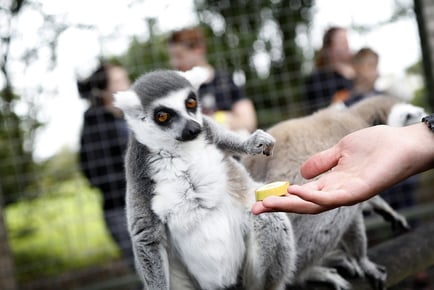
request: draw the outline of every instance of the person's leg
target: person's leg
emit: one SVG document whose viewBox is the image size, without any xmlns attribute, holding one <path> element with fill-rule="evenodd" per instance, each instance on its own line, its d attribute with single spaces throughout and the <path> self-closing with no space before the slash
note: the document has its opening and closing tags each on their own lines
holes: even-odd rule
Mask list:
<svg viewBox="0 0 434 290">
<path fill-rule="evenodd" d="M 122 206 L 118 208 L 116 208 L 104 211 L 104 217 L 106 225 L 112 237 L 120 249 L 124 258 L 129 266 L 134 270 L 134 259 L 131 241 L 127 228 L 127 224 L 125 210 Z"/>
</svg>

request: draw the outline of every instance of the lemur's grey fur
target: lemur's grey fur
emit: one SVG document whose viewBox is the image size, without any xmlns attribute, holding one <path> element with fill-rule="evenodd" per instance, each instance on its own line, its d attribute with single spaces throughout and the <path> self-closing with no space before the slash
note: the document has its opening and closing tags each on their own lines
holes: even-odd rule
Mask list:
<svg viewBox="0 0 434 290">
<path fill-rule="evenodd" d="M 124 111 L 127 122 L 132 132 L 125 160 L 127 182 L 126 203 L 128 226 L 133 245 L 137 271 L 147 289 L 226 289 L 237 286 L 247 289 L 283 289 L 293 277 L 296 260 L 292 227 L 286 214 L 278 213 L 256 216 L 249 213 L 254 200 L 254 189 L 261 185 L 253 181 L 243 166 L 232 158 L 232 153 L 259 154 L 270 154 L 275 140 L 268 134 L 259 130 L 245 140 L 214 123 L 211 119 L 201 115 L 194 90 L 195 73 L 183 74 L 172 71 L 156 71 L 144 75 L 137 80 L 130 91 L 118 93 L 115 97 L 115 104 Z"/>
<path fill-rule="evenodd" d="M 276 139 L 276 144 L 273 156 L 266 158 L 259 156 L 245 156 L 242 161 L 254 179 L 264 182 L 269 182 L 279 180 L 288 180 L 295 184 L 301 184 L 305 182 L 300 173 L 299 168 L 306 159 L 315 153 L 326 149 L 334 145 L 344 136 L 356 130 L 378 124 L 406 125 L 410 123 L 418 122 L 424 113 L 421 108 L 405 104 L 398 100 L 390 97 L 375 97 L 365 100 L 350 108 L 332 107 L 320 111 L 310 116 L 284 121 L 275 125 L 266 131 Z M 366 236 L 362 214 L 362 209 L 371 209 L 377 211 L 387 218 L 404 228 L 408 227 L 405 219 L 394 211 L 384 200 L 377 196 L 367 202 L 347 207 L 342 207 L 316 215 L 309 215 L 289 214 L 296 240 L 296 247 L 298 256 L 296 271 L 296 282 L 301 283 L 312 280 L 327 282 L 333 285 L 335 289 L 349 289 L 350 285 L 335 271 L 325 267 L 329 265 L 342 267 L 352 274 L 364 276 L 370 279 L 376 289 L 384 289 L 386 274 L 383 268 L 371 262 L 367 256 Z"/>
</svg>

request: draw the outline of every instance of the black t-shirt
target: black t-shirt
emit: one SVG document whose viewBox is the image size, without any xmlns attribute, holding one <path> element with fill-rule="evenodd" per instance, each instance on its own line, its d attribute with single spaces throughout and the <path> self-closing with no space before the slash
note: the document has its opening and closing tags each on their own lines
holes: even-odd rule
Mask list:
<svg viewBox="0 0 434 290">
<path fill-rule="evenodd" d="M 326 70 L 317 70 L 307 77 L 305 84 L 305 100 L 308 113 L 309 114 L 314 112 L 321 108 L 328 106 L 330 104 L 331 100 L 335 93 L 341 90 L 346 90 L 351 91 L 353 87 L 353 81 L 344 77 L 336 71 Z"/>
<path fill-rule="evenodd" d="M 199 89 L 199 98 L 201 103 L 201 107 L 204 114 L 210 115 L 216 112 L 221 110 L 228 111 L 232 109 L 233 104 L 242 99 L 245 98 L 243 92 L 233 81 L 231 74 L 224 72 L 216 70 L 214 78 L 211 82 L 207 83 L 201 85 Z"/>
<path fill-rule="evenodd" d="M 125 206 L 125 185 L 124 162 L 124 156 L 128 141 L 128 131 L 125 119 L 116 117 L 114 114 L 103 107 L 91 107 L 84 113 L 84 120 L 80 142 L 80 150 L 79 155 L 81 168 L 84 174 L 92 185 L 100 189 L 103 193 L 104 205 L 105 209 Z"/>
</svg>

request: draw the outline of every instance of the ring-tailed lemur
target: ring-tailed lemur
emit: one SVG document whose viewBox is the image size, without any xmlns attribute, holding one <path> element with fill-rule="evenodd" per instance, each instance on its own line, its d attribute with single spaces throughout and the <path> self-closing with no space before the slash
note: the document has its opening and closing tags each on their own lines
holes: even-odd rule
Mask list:
<svg viewBox="0 0 434 290">
<path fill-rule="evenodd" d="M 145 74 L 134 83 L 131 91 L 115 94 L 115 105 L 122 109 L 132 133 L 125 161 L 127 183 L 126 204 L 128 227 L 133 245 L 137 271 L 147 289 L 225 289 L 240 284 L 246 289 L 284 289 L 286 283 L 291 280 L 296 258 L 291 225 L 286 215 L 282 213 L 253 216 L 250 212 L 254 199 L 254 190 L 260 185 L 251 179 L 244 167 L 232 158 L 232 153 L 270 154 L 275 140 L 265 132 L 258 130 L 245 140 L 216 124 L 209 118 L 202 116 L 193 84 L 200 84 L 201 69 L 183 73 L 172 71 L 156 71 Z"/>
<path fill-rule="evenodd" d="M 416 122 L 420 122 L 421 117 L 425 114 L 422 108 L 413 106 L 391 97 L 373 97 L 360 102 L 350 108 L 329 107 L 309 116 L 283 121 L 266 130 L 277 140 L 273 156 L 266 158 L 259 156 L 245 156 L 242 161 L 254 179 L 263 182 L 269 182 L 285 178 L 296 184 L 301 184 L 307 181 L 301 176 L 299 168 L 303 162 L 315 153 L 327 149 L 335 144 L 346 135 L 356 130 L 377 124 L 387 124 L 397 126 L 403 126 Z M 334 270 L 324 266 L 335 266 L 342 268 L 355 275 L 365 276 L 370 279 L 375 289 L 385 289 L 386 274 L 384 269 L 370 261 L 367 255 L 367 241 L 363 218 L 362 211 L 369 208 L 379 213 L 397 225 L 404 228 L 408 227 L 406 220 L 392 209 L 381 197 L 377 196 L 363 203 L 348 207 L 342 207 L 315 215 L 289 214 L 296 240 L 296 248 L 298 255 L 296 271 L 296 282 L 302 283 L 308 281 L 322 281 L 334 285 L 334 289 L 348 289 L 351 285 Z"/>
</svg>

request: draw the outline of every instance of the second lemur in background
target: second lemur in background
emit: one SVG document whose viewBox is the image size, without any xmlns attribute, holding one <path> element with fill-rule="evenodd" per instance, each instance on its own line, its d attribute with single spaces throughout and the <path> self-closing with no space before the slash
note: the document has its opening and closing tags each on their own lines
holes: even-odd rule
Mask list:
<svg viewBox="0 0 434 290">
<path fill-rule="evenodd" d="M 343 136 L 360 129 L 377 124 L 386 124 L 398 126 L 403 126 L 417 122 L 426 114 L 422 108 L 404 103 L 395 98 L 385 96 L 368 98 L 348 108 L 341 106 L 332 106 L 305 117 L 286 120 L 276 124 L 266 131 L 276 139 L 276 144 L 273 156 L 266 158 L 259 156 L 246 156 L 241 160 L 256 181 L 269 182 L 280 180 L 288 180 L 295 184 L 302 184 L 307 181 L 302 177 L 299 169 L 302 163 L 315 153 L 329 148 L 338 142 Z M 367 240 L 363 218 L 362 211 L 368 209 L 376 211 L 399 227 L 408 228 L 407 222 L 377 195 L 371 200 L 351 206 L 342 207 L 314 215 L 289 213 L 288 215 L 292 224 L 296 241 L 296 250 L 298 255 L 296 273 L 296 282 L 301 283 L 312 281 L 327 281 L 338 289 L 349 289 L 349 284 L 330 266 L 345 269 L 350 273 L 368 278 L 373 284 L 375 289 L 384 289 L 386 280 L 386 274 L 383 268 L 371 262 L 367 254 Z M 336 255 L 335 251 L 343 248 L 345 253 Z M 286 197 L 280 197 L 283 201 Z"/>
</svg>

